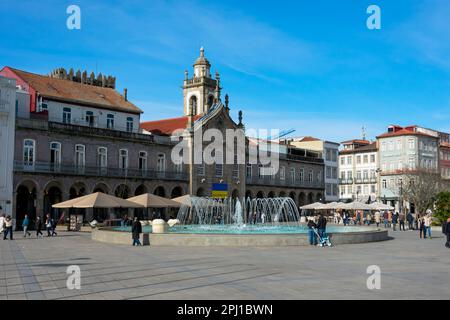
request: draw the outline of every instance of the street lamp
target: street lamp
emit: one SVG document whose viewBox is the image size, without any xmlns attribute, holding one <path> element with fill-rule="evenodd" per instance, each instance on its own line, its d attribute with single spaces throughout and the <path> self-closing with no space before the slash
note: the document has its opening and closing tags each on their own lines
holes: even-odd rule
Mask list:
<svg viewBox="0 0 450 320">
<path fill-rule="evenodd" d="M 381 199 L 381 185 L 380 181 L 381 175 L 382 170 L 379 168 L 378 167 L 376 171 L 377 175 L 377 191 L 378 195 L 377 196 L 377 200 L 380 201 Z"/>
</svg>

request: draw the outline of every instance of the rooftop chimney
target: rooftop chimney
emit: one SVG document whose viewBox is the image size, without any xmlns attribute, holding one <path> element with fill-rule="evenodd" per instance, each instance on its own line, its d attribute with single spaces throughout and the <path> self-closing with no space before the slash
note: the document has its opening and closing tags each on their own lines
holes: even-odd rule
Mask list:
<svg viewBox="0 0 450 320">
<path fill-rule="evenodd" d="M 123 94 L 125 101 L 129 101 L 127 99 L 127 90 L 128 92 L 127 88 L 124 88 L 124 94 Z"/>
</svg>

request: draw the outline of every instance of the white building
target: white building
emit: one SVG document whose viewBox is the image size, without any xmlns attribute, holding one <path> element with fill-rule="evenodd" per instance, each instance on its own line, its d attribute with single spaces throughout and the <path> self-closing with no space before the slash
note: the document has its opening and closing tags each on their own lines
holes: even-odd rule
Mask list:
<svg viewBox="0 0 450 320">
<path fill-rule="evenodd" d="M 339 167 L 340 189 L 340 200 L 347 201 L 351 201 L 356 200 L 366 202 L 369 200 L 374 201 L 377 199 L 378 187 L 378 176 L 379 170 L 378 166 L 377 145 L 366 140 L 351 140 L 342 142 L 343 148 L 339 154 Z"/>
<path fill-rule="evenodd" d="M 320 152 L 325 163 L 325 171 L 324 175 L 325 187 L 325 202 L 334 202 L 339 200 L 339 179 L 338 175 L 339 167 L 338 156 L 340 144 L 312 137 L 302 137 L 300 138 L 290 138 L 282 139 L 283 142 L 294 146 L 298 148 Z"/>
<path fill-rule="evenodd" d="M 15 80 L 0 76 L 0 151 L 0 205 L 2 208 L 1 213 L 12 214 L 13 186 L 13 167 L 14 151 L 15 117 L 16 93 L 16 84 Z"/>
</svg>

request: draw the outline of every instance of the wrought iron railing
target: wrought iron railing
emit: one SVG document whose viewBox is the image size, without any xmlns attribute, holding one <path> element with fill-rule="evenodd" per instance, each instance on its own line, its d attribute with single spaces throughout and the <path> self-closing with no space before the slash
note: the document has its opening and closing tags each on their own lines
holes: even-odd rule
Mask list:
<svg viewBox="0 0 450 320">
<path fill-rule="evenodd" d="M 127 169 L 92 166 L 80 166 L 64 164 L 58 164 L 46 162 L 29 162 L 15 161 L 14 166 L 14 171 L 16 172 L 53 174 L 72 175 L 103 177 L 116 178 L 131 178 L 157 180 L 170 180 L 187 181 L 188 177 L 187 173 L 171 172 L 166 171 L 164 172 L 160 172 L 153 170 L 147 170 L 131 168 Z"/>
</svg>

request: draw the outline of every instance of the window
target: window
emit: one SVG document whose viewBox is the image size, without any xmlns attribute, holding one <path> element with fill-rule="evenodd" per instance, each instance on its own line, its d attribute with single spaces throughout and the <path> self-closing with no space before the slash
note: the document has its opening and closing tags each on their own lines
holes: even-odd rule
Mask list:
<svg viewBox="0 0 450 320">
<path fill-rule="evenodd" d="M 376 192 L 376 185 L 371 185 L 371 194 L 375 194 Z"/>
<path fill-rule="evenodd" d="M 322 171 L 319 171 L 317 174 L 317 182 L 320 182 L 318 183 L 322 182 Z"/>
<path fill-rule="evenodd" d="M 131 117 L 127 117 L 126 127 L 126 131 L 129 132 L 133 132 L 133 118 Z"/>
<path fill-rule="evenodd" d="M 251 164 L 247 164 L 246 167 L 246 177 L 250 179 L 252 178 L 252 166 Z"/>
<path fill-rule="evenodd" d="M 85 165 L 85 146 L 83 145 L 76 145 L 75 148 L 75 166 L 78 167 L 84 167 Z"/>
<path fill-rule="evenodd" d="M 369 193 L 369 186 L 368 185 L 364 185 L 363 188 L 363 193 L 364 195 L 368 195 Z"/>
<path fill-rule="evenodd" d="M 376 171 L 375 170 L 371 170 L 370 173 L 371 180 L 372 179 L 376 179 Z"/>
<path fill-rule="evenodd" d="M 285 179 L 285 168 L 286 167 L 282 166 L 280 168 L 280 180 L 284 181 Z"/>
<path fill-rule="evenodd" d="M 128 167 L 128 150 L 124 149 L 120 149 L 119 152 L 119 168 L 122 169 L 127 169 Z"/>
<path fill-rule="evenodd" d="M 313 182 L 313 178 L 314 174 L 313 175 L 313 170 L 310 170 L 308 176 L 308 180 L 309 182 Z"/>
<path fill-rule="evenodd" d="M 415 148 L 415 143 L 414 139 L 409 139 L 408 143 L 409 147 L 410 150 L 414 150 Z"/>
<path fill-rule="evenodd" d="M 302 169 L 304 168 L 300 169 L 299 174 L 299 179 L 300 181 L 304 181 L 305 179 L 304 173 L 304 169 Z"/>
<path fill-rule="evenodd" d="M 86 111 L 86 115 L 85 120 L 86 118 L 86 124 L 89 126 L 94 126 L 94 113 L 91 111 Z"/>
<path fill-rule="evenodd" d="M 347 160 L 347 164 L 350 165 L 352 164 L 352 156 L 348 156 Z"/>
<path fill-rule="evenodd" d="M 352 171 L 348 171 L 347 174 L 347 178 L 349 179 L 353 179 L 353 172 Z"/>
<path fill-rule="evenodd" d="M 369 171 L 368 170 L 364 170 L 363 173 L 363 179 L 366 180 L 369 178 Z"/>
<path fill-rule="evenodd" d="M 234 156 L 234 161 L 232 175 L 233 178 L 238 179 L 239 177 L 239 172 L 238 157 L 236 153 Z"/>
<path fill-rule="evenodd" d="M 30 139 L 25 139 L 24 142 L 23 157 L 24 165 L 27 166 L 34 166 L 35 158 L 35 141 Z"/>
<path fill-rule="evenodd" d="M 341 165 L 345 165 L 345 157 L 341 157 L 340 159 L 340 163 Z"/>
<path fill-rule="evenodd" d="M 355 177 L 359 180 L 361 180 L 362 176 L 362 172 L 361 171 L 357 171 L 357 176 Z"/>
<path fill-rule="evenodd" d="M 64 109 L 63 107 L 63 123 L 68 124 L 72 123 L 71 122 L 71 108 L 69 108 L 65 107 Z"/>
<path fill-rule="evenodd" d="M 389 144 L 389 151 L 393 151 L 394 149 L 394 141 L 390 141 Z"/>
<path fill-rule="evenodd" d="M 105 147 L 99 147 L 97 151 L 98 154 L 97 159 L 97 163 L 98 167 L 102 169 L 106 169 L 107 167 L 107 148 Z"/>
<path fill-rule="evenodd" d="M 331 170 L 332 168 L 327 166 L 326 169 L 326 177 L 327 179 L 331 179 L 332 175 L 332 170 Z"/>
<path fill-rule="evenodd" d="M 337 169 L 336 167 L 332 167 L 332 179 L 336 179 L 338 178 L 337 173 Z"/>
<path fill-rule="evenodd" d="M 371 163 L 375 163 L 376 161 L 376 159 L 375 156 L 376 158 L 375 154 L 372 154 L 370 157 L 370 161 Z"/>
<path fill-rule="evenodd" d="M 148 170 L 147 169 L 147 152 L 143 151 L 140 151 L 139 154 L 139 170 L 144 171 Z"/>
<path fill-rule="evenodd" d="M 363 158 L 363 163 L 366 164 L 368 163 L 368 155 L 364 155 Z"/>
<path fill-rule="evenodd" d="M 402 150 L 401 140 L 397 140 L 396 142 L 397 148 L 397 150 Z"/>
<path fill-rule="evenodd" d="M 356 158 L 356 162 L 357 164 L 361 164 L 361 156 L 357 156 Z"/>
<path fill-rule="evenodd" d="M 346 179 L 346 172 L 345 171 L 341 171 L 341 179 L 344 180 Z"/>
<path fill-rule="evenodd" d="M 295 177 L 296 173 L 295 172 L 295 168 L 290 168 L 290 177 L 291 181 L 295 181 Z M 300 173 L 302 170 L 301 168 L 301 170 Z"/>
<path fill-rule="evenodd" d="M 381 151 L 386 151 L 386 142 L 382 142 L 381 145 Z"/>
<path fill-rule="evenodd" d="M 107 128 L 110 129 L 114 129 L 114 115 L 112 114 L 108 114 L 107 117 Z"/>
<path fill-rule="evenodd" d="M 215 167 L 215 176 L 218 177 L 223 177 L 223 164 L 217 164 L 216 162 Z"/>
<path fill-rule="evenodd" d="M 60 165 L 61 163 L 61 143 L 57 142 L 51 142 L 50 145 L 50 162 L 53 168 L 54 168 Z"/>
<path fill-rule="evenodd" d="M 162 173 L 160 172 L 165 172 L 166 168 L 165 167 L 165 154 L 158 154 L 157 159 L 157 172 Z"/>
<path fill-rule="evenodd" d="M 332 193 L 332 188 L 331 184 L 326 184 L 326 195 L 331 195 Z"/>
</svg>

